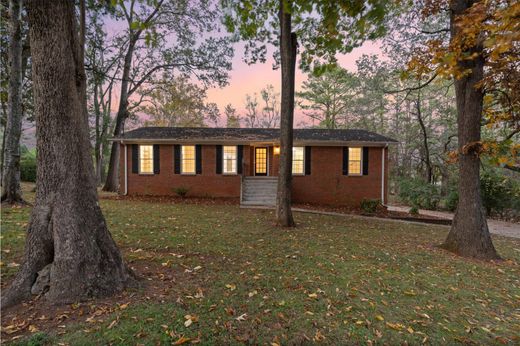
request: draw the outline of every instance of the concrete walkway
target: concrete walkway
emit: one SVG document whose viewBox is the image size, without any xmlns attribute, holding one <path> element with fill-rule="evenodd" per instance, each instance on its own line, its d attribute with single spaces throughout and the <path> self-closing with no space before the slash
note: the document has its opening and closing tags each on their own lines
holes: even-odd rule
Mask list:
<svg viewBox="0 0 520 346">
<path fill-rule="evenodd" d="M 488 219 L 488 227 L 491 233 L 494 234 L 516 238 L 520 238 L 520 223 L 515 223 Z M 419 214 L 442 218 L 453 220 L 454 214 L 449 212 L 433 211 L 420 209 Z M 408 212 L 409 208 L 398 206 L 388 206 L 388 210 L 392 211 L 403 212 Z"/>
</svg>

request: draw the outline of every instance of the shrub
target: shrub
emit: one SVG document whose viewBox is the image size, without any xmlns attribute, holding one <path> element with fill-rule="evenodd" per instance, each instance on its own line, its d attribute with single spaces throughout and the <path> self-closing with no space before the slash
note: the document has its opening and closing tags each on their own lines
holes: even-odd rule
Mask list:
<svg viewBox="0 0 520 346">
<path fill-rule="evenodd" d="M 189 189 L 186 187 L 181 186 L 181 187 L 174 188 L 174 192 L 179 196 L 183 198 L 186 197 L 187 194 Z"/>
<path fill-rule="evenodd" d="M 29 150 L 22 148 L 22 152 L 20 162 L 20 172 L 21 176 L 20 177 L 22 181 L 31 182 L 36 182 L 36 165 L 37 167 L 36 158 L 36 149 Z"/>
<path fill-rule="evenodd" d="M 402 202 L 406 203 L 414 207 L 428 209 L 436 209 L 440 200 L 440 195 L 438 187 L 427 183 L 420 179 L 402 179 L 399 183 L 399 196 Z"/>
<path fill-rule="evenodd" d="M 418 215 L 419 213 L 419 209 L 415 206 L 414 206 L 410 208 L 409 213 L 412 215 Z"/>
<path fill-rule="evenodd" d="M 488 215 L 496 214 L 497 213 L 501 215 L 505 212 L 512 212 L 512 214 L 519 214 L 520 210 L 520 183 L 502 173 L 498 170 L 489 168 L 481 172 L 480 184 L 482 201 Z M 454 185 L 450 190 L 443 203 L 446 209 L 453 211 L 456 209 L 458 202 L 458 191 Z"/>
<path fill-rule="evenodd" d="M 444 200 L 444 206 L 447 210 L 451 211 L 455 211 L 458 203 L 458 191 L 455 189 L 451 189 Z"/>
<path fill-rule="evenodd" d="M 381 206 L 381 201 L 377 199 L 363 199 L 361 203 L 361 208 L 365 213 L 372 214 L 376 212 L 379 206 Z"/>
<path fill-rule="evenodd" d="M 492 169 L 481 171 L 481 178 L 480 183 L 482 200 L 488 214 L 495 213 L 502 214 L 506 209 L 515 210 L 520 210 L 520 204 L 518 200 L 520 196 L 520 185 L 512 179 Z"/>
</svg>

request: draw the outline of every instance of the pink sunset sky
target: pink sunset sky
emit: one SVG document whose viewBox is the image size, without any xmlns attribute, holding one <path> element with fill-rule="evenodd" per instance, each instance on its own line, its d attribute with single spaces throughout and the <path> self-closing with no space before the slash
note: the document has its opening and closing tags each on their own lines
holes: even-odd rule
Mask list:
<svg viewBox="0 0 520 346">
<path fill-rule="evenodd" d="M 207 98 L 206 102 L 213 102 L 217 104 L 222 114 L 226 105 L 231 104 L 235 107 L 240 115 L 244 114 L 246 95 L 257 93 L 257 98 L 260 102 L 260 91 L 268 85 L 272 84 L 276 92 L 280 92 L 281 75 L 279 70 L 273 70 L 272 67 L 274 61 L 272 57 L 272 47 L 266 57 L 267 59 L 266 63 L 259 63 L 251 65 L 246 64 L 243 60 L 244 52 L 244 44 L 239 42 L 234 44 L 235 53 L 232 62 L 232 69 L 229 73 L 228 85 L 223 88 L 211 88 L 207 90 Z M 360 47 L 354 49 L 351 53 L 337 56 L 339 65 L 352 72 L 356 72 L 356 66 L 355 62 L 364 54 L 374 54 L 383 55 L 380 47 L 380 43 L 367 41 Z M 113 19 L 107 19 L 106 24 L 106 28 L 108 36 L 112 36 L 126 29 L 125 25 L 122 21 L 118 21 Z M 294 125 L 297 126 L 303 122 L 311 124 L 310 119 L 304 116 L 301 110 L 296 107 Z M 295 91 L 300 91 L 302 82 L 307 79 L 307 75 L 303 73 L 297 67 L 296 72 L 296 81 Z M 225 126 L 225 120 L 221 119 L 219 126 Z M 114 112 L 117 110 L 117 101 L 113 104 Z M 116 90 L 114 97 L 118 98 L 118 93 Z M 146 115 L 142 113 L 141 118 L 146 118 Z"/>
<path fill-rule="evenodd" d="M 259 63 L 252 65 L 248 65 L 243 61 L 244 49 L 243 44 L 235 44 L 235 55 L 233 59 L 233 68 L 230 72 L 229 85 L 223 88 L 212 88 L 207 91 L 208 102 L 215 102 L 223 113 L 225 106 L 230 103 L 241 113 L 245 110 L 245 102 L 247 94 L 253 95 L 255 93 L 259 94 L 261 89 L 266 87 L 267 85 L 272 84 L 277 92 L 280 92 L 281 75 L 279 70 L 272 70 L 273 60 L 272 56 L 268 56 L 266 63 Z M 355 49 L 350 53 L 345 55 L 338 55 L 338 60 L 340 65 L 350 71 L 355 72 L 356 68 L 355 62 L 364 54 L 375 54 L 382 55 L 379 43 L 377 42 L 366 42 L 362 46 Z M 302 82 L 307 79 L 307 75 L 297 68 L 296 73 L 296 91 L 300 90 Z M 295 127 L 299 122 L 308 120 L 297 108 L 295 111 Z"/>
</svg>

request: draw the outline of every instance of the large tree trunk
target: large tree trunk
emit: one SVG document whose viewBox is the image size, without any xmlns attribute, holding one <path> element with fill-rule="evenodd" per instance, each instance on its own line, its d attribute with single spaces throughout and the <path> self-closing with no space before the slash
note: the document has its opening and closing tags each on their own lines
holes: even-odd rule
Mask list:
<svg viewBox="0 0 520 346">
<path fill-rule="evenodd" d="M 443 247 L 462 256 L 483 259 L 497 259 L 498 256 L 492 242 L 488 228 L 480 193 L 480 163 L 479 154 L 480 132 L 484 92 L 476 85 L 483 79 L 484 61 L 482 56 L 483 48 L 479 43 L 477 46 L 468 49 L 468 56 L 477 55 L 475 59 L 460 61 L 459 65 L 462 71 L 469 71 L 471 72 L 455 80 L 455 86 L 458 120 L 459 180 L 459 201 L 451 229 Z M 473 1 L 463 0 L 452 0 L 451 5 L 452 12 L 451 17 L 451 31 L 452 39 L 460 34 L 461 28 L 456 25 L 457 16 L 463 14 L 465 10 L 472 6 Z"/>
<path fill-rule="evenodd" d="M 67 0 L 29 0 L 27 6 L 33 64 L 33 81 L 38 157 L 36 199 L 28 227 L 23 264 L 2 300 L 2 307 L 6 307 L 31 297 L 31 293 L 44 295 L 51 303 L 68 303 L 93 297 L 106 296 L 113 294 L 136 282 L 133 274 L 123 261 L 120 253 L 108 230 L 98 202 L 90 147 L 84 95 L 86 83 L 83 61 L 79 60 L 80 52 L 74 2 Z"/>
<path fill-rule="evenodd" d="M 9 25 L 10 36 L 9 49 L 9 68 L 8 110 L 6 127 L 4 135 L 5 141 L 3 151 L 4 157 L 3 161 L 1 201 L 10 204 L 21 203 L 25 203 L 22 197 L 20 181 L 20 140 L 22 129 L 22 77 L 23 73 L 22 68 L 22 24 L 21 20 L 22 0 L 9 0 L 9 14 L 10 18 Z"/>
<path fill-rule="evenodd" d="M 280 159 L 278 179 L 277 202 L 276 215 L 278 224 L 285 227 L 291 227 L 295 225 L 292 213 L 291 206 L 292 170 L 293 125 L 294 111 L 295 69 L 297 42 L 296 34 L 291 32 L 291 14 L 286 12 L 284 6 L 284 1 L 280 0 L 280 8 L 279 17 L 281 30 L 280 43 L 281 67 L 281 83 L 280 140 Z"/>
</svg>

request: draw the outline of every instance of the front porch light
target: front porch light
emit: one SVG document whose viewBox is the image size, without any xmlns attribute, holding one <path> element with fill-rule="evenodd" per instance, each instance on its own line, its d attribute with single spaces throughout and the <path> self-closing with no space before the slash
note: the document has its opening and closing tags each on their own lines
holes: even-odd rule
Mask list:
<svg viewBox="0 0 520 346">
<path fill-rule="evenodd" d="M 280 148 L 279 146 L 275 146 L 274 149 L 274 153 L 275 155 L 279 155 L 280 153 Z"/>
</svg>

